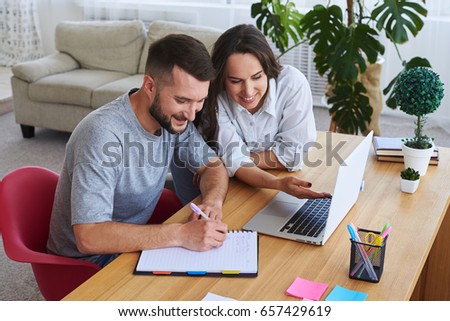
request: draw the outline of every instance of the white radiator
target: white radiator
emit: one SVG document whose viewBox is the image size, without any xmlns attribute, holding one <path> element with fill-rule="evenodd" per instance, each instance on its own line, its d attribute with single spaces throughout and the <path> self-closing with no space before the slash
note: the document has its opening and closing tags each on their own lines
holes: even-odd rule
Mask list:
<svg viewBox="0 0 450 321">
<path fill-rule="evenodd" d="M 319 75 L 315 68 L 315 65 L 313 61 L 314 57 L 314 54 L 312 50 L 312 47 L 307 44 L 302 44 L 289 51 L 280 58 L 281 63 L 291 65 L 295 67 L 301 71 L 306 77 L 309 82 L 313 96 L 314 106 L 324 106 L 322 100 L 323 95 L 324 97 L 326 82 L 327 84 L 326 78 Z M 271 42 L 271 47 L 278 56 L 279 54 L 279 50 Z"/>
</svg>

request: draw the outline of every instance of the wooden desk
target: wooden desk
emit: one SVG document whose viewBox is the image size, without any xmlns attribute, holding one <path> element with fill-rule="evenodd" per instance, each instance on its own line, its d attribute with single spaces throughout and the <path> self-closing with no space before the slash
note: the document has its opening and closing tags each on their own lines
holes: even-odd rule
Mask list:
<svg viewBox="0 0 450 321">
<path fill-rule="evenodd" d="M 285 295 L 285 291 L 297 276 L 307 279 L 330 284 L 322 299 L 337 285 L 368 293 L 368 300 L 394 300 L 427 299 L 450 300 L 450 256 L 448 231 L 450 231 L 449 215 L 445 216 L 449 208 L 450 174 L 450 149 L 441 148 L 439 166 L 430 166 L 415 195 L 400 192 L 399 174 L 404 164 L 377 162 L 371 150 L 365 174 L 365 188 L 354 207 L 324 246 L 309 245 L 268 236 L 260 235 L 259 251 L 259 276 L 255 278 L 152 276 L 132 275 L 139 253 L 123 254 L 66 297 L 65 300 L 200 300 L 209 292 L 240 300 L 299 300 Z M 379 283 L 375 284 L 349 279 L 348 274 L 350 255 L 350 244 L 346 224 L 352 222 L 357 226 L 372 229 L 380 229 L 388 221 L 393 228 L 388 241 L 383 275 Z M 239 229 L 275 195 L 275 191 L 252 188 L 236 180 L 232 180 L 223 210 L 224 218 L 230 229 Z M 341 141 L 346 142 L 338 153 L 344 158 L 362 138 L 332 133 L 332 143 L 329 142 L 330 134 L 318 133 L 318 142 L 323 148 L 312 147 L 308 159 L 309 163 L 326 159 L 325 155 Z M 306 166 L 297 175 L 303 179 L 311 181 L 315 190 L 332 191 L 338 162 L 334 161 L 328 165 L 324 162 L 318 166 Z M 185 221 L 191 211 L 186 206 L 168 221 Z M 275 172 L 276 175 L 287 175 L 287 172 Z"/>
</svg>

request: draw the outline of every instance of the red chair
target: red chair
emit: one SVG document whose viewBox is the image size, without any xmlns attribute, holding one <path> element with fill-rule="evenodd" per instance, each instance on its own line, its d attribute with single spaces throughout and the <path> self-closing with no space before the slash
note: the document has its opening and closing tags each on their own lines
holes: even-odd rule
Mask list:
<svg viewBox="0 0 450 321">
<path fill-rule="evenodd" d="M 49 225 L 55 191 L 59 175 L 47 169 L 36 167 L 22 167 L 11 172 L 4 177 L 0 185 L 0 216 L 3 240 L 5 251 L 9 258 L 18 262 L 31 263 L 33 272 L 41 293 L 46 300 L 60 300 L 69 293 L 101 269 L 95 264 L 82 260 L 48 254 L 46 248 L 49 230 Z"/>
<path fill-rule="evenodd" d="M 49 230 L 49 224 L 57 182 L 59 175 L 49 170 L 38 167 L 22 167 L 7 174 L 0 183 L 0 223 L 5 251 L 9 258 L 18 262 L 31 263 L 33 272 L 41 293 L 46 300 L 60 300 L 100 270 L 99 266 L 89 262 L 73 258 L 59 256 L 47 253 L 46 246 Z M 165 188 L 149 223 L 158 224 L 164 221 L 183 206 L 174 192 Z"/>
<path fill-rule="evenodd" d="M 170 189 L 164 188 L 164 189 L 160 198 L 151 217 L 148 222 L 148 224 L 160 224 L 167 220 L 171 216 L 183 207 L 182 203 L 176 194 Z"/>
</svg>

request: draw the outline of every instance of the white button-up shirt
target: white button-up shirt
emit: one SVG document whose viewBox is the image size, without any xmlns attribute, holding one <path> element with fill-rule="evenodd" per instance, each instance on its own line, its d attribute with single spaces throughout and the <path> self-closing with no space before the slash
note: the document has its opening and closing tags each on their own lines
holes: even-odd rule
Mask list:
<svg viewBox="0 0 450 321">
<path fill-rule="evenodd" d="M 270 150 L 274 153 L 280 163 L 290 171 L 296 171 L 302 168 L 303 148 L 308 142 L 316 141 L 316 129 L 314 117 L 311 89 L 305 76 L 295 67 L 284 65 L 277 79 L 270 79 L 267 94 L 263 106 L 253 115 L 233 100 L 224 91 L 218 98 L 218 117 L 219 127 L 218 132 L 219 154 L 226 167 L 230 178 L 243 165 L 253 163 L 250 157 L 250 152 L 260 152 Z"/>
</svg>

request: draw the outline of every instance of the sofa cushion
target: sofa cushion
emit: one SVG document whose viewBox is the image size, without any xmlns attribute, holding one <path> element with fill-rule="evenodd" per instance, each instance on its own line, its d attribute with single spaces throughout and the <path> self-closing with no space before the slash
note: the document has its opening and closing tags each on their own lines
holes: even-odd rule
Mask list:
<svg viewBox="0 0 450 321">
<path fill-rule="evenodd" d="M 92 96 L 92 107 L 96 108 L 100 107 L 132 89 L 133 88 L 140 88 L 143 82 L 144 74 L 139 74 L 127 77 L 112 82 L 104 85 L 95 89 Z"/>
<path fill-rule="evenodd" d="M 150 45 L 157 40 L 169 34 L 185 34 L 193 37 L 202 42 L 211 53 L 211 51 L 216 40 L 222 34 L 222 30 L 210 27 L 186 24 L 177 22 L 165 21 L 160 21 L 156 20 L 149 25 L 146 42 L 142 51 L 138 72 L 143 74 L 145 71 L 145 67 L 148 54 L 148 50 Z"/>
<path fill-rule="evenodd" d="M 58 23 L 55 33 L 55 45 L 57 50 L 64 52 L 70 55 L 79 62 L 82 68 L 115 71 L 126 73 L 131 75 L 137 73 L 140 58 L 145 40 L 145 28 L 142 21 L 91 21 L 71 22 L 67 21 Z"/>
<path fill-rule="evenodd" d="M 58 52 L 36 60 L 28 61 L 17 64 L 12 67 L 12 71 L 15 76 L 25 81 L 29 82 L 33 82 L 41 78 L 52 74 L 64 72 L 76 69 L 80 67 L 77 61 L 75 61 L 72 57 L 68 55 L 63 53 Z"/>
<path fill-rule="evenodd" d="M 93 91 L 97 88 L 103 85 L 119 79 L 129 76 L 125 73 L 97 70 L 80 69 L 45 77 L 29 85 L 29 98 L 34 101 L 50 103 L 58 103 L 69 104 L 87 107 L 91 107 L 92 97 Z"/>
</svg>

